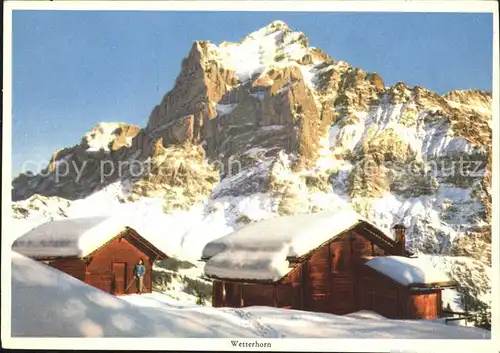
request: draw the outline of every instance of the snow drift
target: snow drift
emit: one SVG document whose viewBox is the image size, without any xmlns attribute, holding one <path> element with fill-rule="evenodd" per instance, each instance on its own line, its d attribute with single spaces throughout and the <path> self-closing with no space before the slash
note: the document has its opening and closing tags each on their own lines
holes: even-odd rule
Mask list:
<svg viewBox="0 0 500 353">
<path fill-rule="evenodd" d="M 445 325 L 441 322 L 388 320 L 372 313 L 362 312 L 344 316 L 260 307 L 242 309 L 201 307 L 172 301 L 160 293 L 141 296 L 116 297 L 89 286 L 61 272 L 16 253 L 12 253 L 12 307 L 11 336 L 16 337 L 162 337 L 195 338 L 255 338 L 259 337 L 276 338 L 318 338 L 322 337 L 337 338 L 425 338 L 479 339 L 490 338 L 490 332 L 480 329 Z"/>
</svg>

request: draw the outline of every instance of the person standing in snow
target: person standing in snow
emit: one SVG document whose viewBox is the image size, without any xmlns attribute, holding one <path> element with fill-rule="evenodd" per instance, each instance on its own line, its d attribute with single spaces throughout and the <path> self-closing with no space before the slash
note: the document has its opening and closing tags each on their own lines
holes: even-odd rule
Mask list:
<svg viewBox="0 0 500 353">
<path fill-rule="evenodd" d="M 136 281 L 137 294 L 141 294 L 143 287 L 145 290 L 144 285 L 144 277 L 146 270 L 142 257 L 135 266 L 134 269 L 134 274 Z"/>
</svg>

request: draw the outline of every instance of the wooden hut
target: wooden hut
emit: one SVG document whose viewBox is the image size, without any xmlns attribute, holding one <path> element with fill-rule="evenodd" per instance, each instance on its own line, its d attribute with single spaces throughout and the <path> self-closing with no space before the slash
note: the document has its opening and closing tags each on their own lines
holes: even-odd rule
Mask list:
<svg viewBox="0 0 500 353">
<path fill-rule="evenodd" d="M 144 279 L 145 292 L 152 292 L 152 266 L 155 260 L 166 259 L 166 255 L 134 230 L 117 220 L 103 217 L 93 217 L 91 218 L 78 218 L 57 220 L 45 223 L 33 229 L 19 238 L 13 243 L 12 250 L 28 257 L 47 264 L 105 292 L 117 295 L 136 293 L 137 291 L 133 273 L 135 265 L 141 257 L 146 267 L 146 271 Z"/>
<path fill-rule="evenodd" d="M 394 238 L 356 213 L 348 212 L 327 212 L 274 218 L 250 224 L 233 233 L 208 243 L 204 248 L 202 258 L 205 262 L 204 276 L 213 281 L 213 307 L 267 306 L 337 314 L 341 315 L 361 310 L 372 310 L 389 318 L 408 319 L 439 317 L 442 308 L 441 293 L 442 288 L 456 285 L 449 278 L 427 265 L 420 259 L 412 258 L 413 254 L 406 250 L 404 227 L 398 227 Z"/>
</svg>

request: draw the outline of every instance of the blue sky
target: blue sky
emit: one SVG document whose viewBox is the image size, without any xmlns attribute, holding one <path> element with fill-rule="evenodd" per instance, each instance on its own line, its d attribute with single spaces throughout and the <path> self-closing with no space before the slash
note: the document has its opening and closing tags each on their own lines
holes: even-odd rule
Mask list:
<svg viewBox="0 0 500 353">
<path fill-rule="evenodd" d="M 386 13 L 206 12 L 46 11 L 26 11 L 16 10 L 13 14 L 13 123 L 13 174 L 26 169 L 25 161 L 48 162 L 52 152 L 59 148 L 79 143 L 82 135 L 100 121 L 121 121 L 145 126 L 151 110 L 171 88 L 180 70 L 180 64 L 195 40 L 210 40 L 216 43 L 224 41 L 240 41 L 245 35 L 279 19 L 287 23 L 291 28 L 305 33 L 311 46 L 319 47 L 337 60 L 342 60 L 367 71 L 378 72 L 388 86 L 402 80 L 410 85 L 420 85 L 440 93 L 456 89 L 492 89 L 492 14 Z"/>
</svg>

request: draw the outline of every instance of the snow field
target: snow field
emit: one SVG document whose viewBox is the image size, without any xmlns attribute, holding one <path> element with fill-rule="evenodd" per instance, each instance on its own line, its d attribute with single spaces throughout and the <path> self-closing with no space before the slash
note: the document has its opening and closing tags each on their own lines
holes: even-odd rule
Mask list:
<svg viewBox="0 0 500 353">
<path fill-rule="evenodd" d="M 490 337 L 490 332 L 475 328 L 445 325 L 439 322 L 388 320 L 371 313 L 361 312 L 345 316 L 261 307 L 254 307 L 241 309 L 202 307 L 181 303 L 159 293 L 118 297 L 103 292 L 57 270 L 12 252 L 12 337 L 155 337 L 210 338 L 344 338 L 424 338 L 481 339 Z"/>
</svg>

